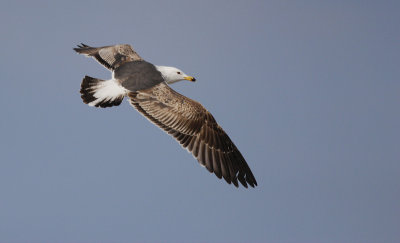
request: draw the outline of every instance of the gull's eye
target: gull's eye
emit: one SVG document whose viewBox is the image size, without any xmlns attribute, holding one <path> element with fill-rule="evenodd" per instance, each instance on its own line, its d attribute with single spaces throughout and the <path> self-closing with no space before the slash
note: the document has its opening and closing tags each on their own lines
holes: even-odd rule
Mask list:
<svg viewBox="0 0 400 243">
<path fill-rule="evenodd" d="M 178 71 L 177 74 L 181 74 L 182 73 Z"/>
</svg>

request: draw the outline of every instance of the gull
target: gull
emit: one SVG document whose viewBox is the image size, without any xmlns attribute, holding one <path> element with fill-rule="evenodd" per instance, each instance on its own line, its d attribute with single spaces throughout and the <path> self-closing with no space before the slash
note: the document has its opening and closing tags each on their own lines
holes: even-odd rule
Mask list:
<svg viewBox="0 0 400 243">
<path fill-rule="evenodd" d="M 173 90 L 169 85 L 181 81 L 186 80 L 194 82 L 195 78 L 186 74 L 181 70 L 174 67 L 154 65 L 142 59 L 131 46 L 127 44 L 98 47 L 93 47 L 83 44 L 73 49 L 78 53 L 93 58 L 113 73 L 110 80 L 104 80 L 87 76 L 83 78 L 80 91 L 83 102 L 90 106 L 106 108 L 120 105 L 124 97 L 128 98 L 131 105 L 151 122 L 173 137 L 197 159 L 200 164 L 220 179 L 223 177 L 227 183 L 239 186 L 238 180 L 245 188 L 258 186 L 256 180 L 246 161 L 233 142 L 208 111 L 199 103 Z"/>
</svg>

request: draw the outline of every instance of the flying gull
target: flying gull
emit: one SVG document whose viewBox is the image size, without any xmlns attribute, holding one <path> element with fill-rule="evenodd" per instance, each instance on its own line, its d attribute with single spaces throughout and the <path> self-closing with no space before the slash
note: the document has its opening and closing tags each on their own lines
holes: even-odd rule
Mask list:
<svg viewBox="0 0 400 243">
<path fill-rule="evenodd" d="M 129 97 L 130 104 L 150 121 L 172 136 L 197 159 L 202 166 L 206 167 L 209 172 L 213 173 L 219 178 L 224 178 L 228 184 L 233 183 L 237 188 L 240 182 L 246 189 L 248 185 L 252 187 L 257 186 L 257 182 L 244 158 L 232 141 L 207 110 L 199 103 L 182 95 L 170 88 L 169 84 L 184 80 L 195 81 L 193 77 L 187 75 L 182 71 L 174 67 L 162 66 L 157 66 L 143 60 L 129 44 L 99 47 L 92 47 L 82 44 L 74 49 L 77 53 L 92 57 L 112 72 L 112 78 L 108 80 L 103 80 L 86 76 L 83 79 L 80 90 L 82 101 L 90 106 L 106 108 L 120 105 L 125 96 Z"/>
</svg>

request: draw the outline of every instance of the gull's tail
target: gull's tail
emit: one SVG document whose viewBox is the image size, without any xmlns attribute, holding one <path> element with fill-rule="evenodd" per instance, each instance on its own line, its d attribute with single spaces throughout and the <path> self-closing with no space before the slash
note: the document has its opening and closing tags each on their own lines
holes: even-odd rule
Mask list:
<svg viewBox="0 0 400 243">
<path fill-rule="evenodd" d="M 107 107 L 117 106 L 120 105 L 123 99 L 126 94 L 126 90 L 119 84 L 119 82 L 113 79 L 109 80 L 103 80 L 94 78 L 87 76 L 85 76 L 82 82 L 80 91 L 83 102 L 91 106 L 106 108 Z"/>
</svg>

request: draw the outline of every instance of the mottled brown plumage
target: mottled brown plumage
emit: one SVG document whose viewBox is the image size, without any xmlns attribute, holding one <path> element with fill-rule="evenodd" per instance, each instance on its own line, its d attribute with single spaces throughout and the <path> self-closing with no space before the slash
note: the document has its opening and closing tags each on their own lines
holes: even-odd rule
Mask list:
<svg viewBox="0 0 400 243">
<path fill-rule="evenodd" d="M 134 61 L 139 61 L 143 60 L 132 48 L 130 45 L 126 44 L 110 46 L 96 47 L 91 47 L 82 43 L 78 47 L 73 49 L 79 53 L 87 56 L 94 57 L 100 64 L 104 65 L 107 69 L 114 70 L 118 67 L 124 63 Z"/>
<path fill-rule="evenodd" d="M 195 156 L 200 164 L 206 167 L 210 172 L 214 172 L 218 178 L 223 177 L 229 184 L 232 183 L 238 187 L 238 179 L 245 188 L 248 184 L 253 187 L 258 185 L 250 169 L 242 155 L 228 136 L 218 124 L 213 117 L 201 104 L 182 95 L 173 90 L 166 83 L 161 83 L 149 89 L 129 93 L 130 103 L 149 120 L 174 137 L 185 148 Z"/>
</svg>

